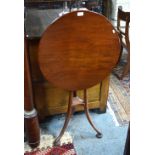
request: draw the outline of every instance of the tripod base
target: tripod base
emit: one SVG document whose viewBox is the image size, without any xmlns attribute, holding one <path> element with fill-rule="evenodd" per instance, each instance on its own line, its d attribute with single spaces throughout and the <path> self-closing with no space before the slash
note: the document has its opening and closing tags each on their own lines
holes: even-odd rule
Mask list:
<svg viewBox="0 0 155 155">
<path fill-rule="evenodd" d="M 87 118 L 89 122 L 93 129 L 97 132 L 96 137 L 98 138 L 102 138 L 102 133 L 98 131 L 98 130 L 94 125 L 91 119 L 89 112 L 87 97 L 87 91 L 85 88 L 84 93 L 84 101 L 74 94 L 76 94 L 75 90 L 74 92 L 72 91 L 70 92 L 69 97 L 69 101 L 67 113 L 63 128 L 62 129 L 58 137 L 55 139 L 54 144 L 54 145 L 58 146 L 56 145 L 60 145 L 60 140 L 64 133 L 67 127 L 72 114 L 74 110 L 72 110 L 76 107 L 74 106 L 80 105 L 84 106 L 84 110 Z"/>
</svg>

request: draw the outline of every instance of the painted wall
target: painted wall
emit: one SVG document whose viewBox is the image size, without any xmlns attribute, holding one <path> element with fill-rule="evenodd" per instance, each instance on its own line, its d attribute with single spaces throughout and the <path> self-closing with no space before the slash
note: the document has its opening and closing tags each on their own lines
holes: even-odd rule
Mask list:
<svg viewBox="0 0 155 155">
<path fill-rule="evenodd" d="M 122 6 L 124 11 L 130 11 L 130 0 L 111 0 L 112 4 L 112 8 L 111 17 L 112 20 L 117 20 L 117 14 L 118 6 Z"/>
</svg>

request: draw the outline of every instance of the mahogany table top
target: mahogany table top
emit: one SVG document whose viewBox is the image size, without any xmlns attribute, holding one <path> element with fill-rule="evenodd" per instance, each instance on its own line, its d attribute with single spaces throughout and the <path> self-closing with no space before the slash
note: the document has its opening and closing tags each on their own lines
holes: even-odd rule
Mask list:
<svg viewBox="0 0 155 155">
<path fill-rule="evenodd" d="M 57 87 L 72 91 L 76 90 L 85 89 L 90 87 L 102 81 L 105 77 L 109 75 L 113 68 L 116 64 L 119 56 L 120 50 L 120 42 L 118 34 L 115 30 L 111 23 L 107 19 L 107 18 L 99 14 L 89 11 L 74 11 L 63 16 L 59 18 L 50 25 L 48 27 L 44 32 L 40 41 L 39 48 L 38 59 L 41 71 L 47 80 Z"/>
</svg>

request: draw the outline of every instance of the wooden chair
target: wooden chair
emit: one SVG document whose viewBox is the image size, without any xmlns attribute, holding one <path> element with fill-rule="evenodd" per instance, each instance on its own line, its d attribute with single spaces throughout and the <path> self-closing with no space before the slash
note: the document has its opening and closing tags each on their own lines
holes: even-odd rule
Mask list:
<svg viewBox="0 0 155 155">
<path fill-rule="evenodd" d="M 121 44 L 121 48 L 120 57 L 118 63 L 120 60 L 123 52 L 123 48 L 125 48 L 126 49 L 128 54 L 127 55 L 127 62 L 125 66 L 124 65 L 123 70 L 121 76 L 117 76 L 120 78 L 118 79 L 123 79 L 123 77 L 129 73 L 130 67 L 130 47 L 129 32 L 130 15 L 130 12 L 126 12 L 122 11 L 122 8 L 120 7 L 118 8 L 117 21 L 117 28 L 120 38 Z M 122 22 L 124 22 L 125 26 L 122 26 Z"/>
</svg>

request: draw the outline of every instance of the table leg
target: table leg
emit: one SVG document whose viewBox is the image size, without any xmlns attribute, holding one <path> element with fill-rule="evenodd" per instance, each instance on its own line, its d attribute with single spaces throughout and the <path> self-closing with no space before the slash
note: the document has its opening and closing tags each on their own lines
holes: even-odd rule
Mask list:
<svg viewBox="0 0 155 155">
<path fill-rule="evenodd" d="M 60 140 L 64 133 L 68 125 L 69 121 L 71 117 L 72 111 L 72 106 L 73 92 L 70 92 L 69 97 L 69 101 L 67 113 L 64 125 L 58 137 L 55 139 L 54 144 L 55 145 L 59 145 Z"/>
<path fill-rule="evenodd" d="M 58 137 L 55 139 L 54 144 L 54 145 L 58 145 L 60 144 L 60 140 L 64 133 L 67 127 L 72 114 L 72 110 L 75 106 L 80 105 L 84 106 L 85 113 L 88 120 L 90 124 L 97 133 L 96 136 L 98 138 L 102 138 L 102 133 L 98 131 L 98 130 L 94 125 L 92 122 L 91 118 L 89 114 L 88 104 L 87 97 L 87 91 L 85 88 L 84 93 L 84 101 L 80 100 L 82 99 L 77 98 L 76 99 L 77 95 L 75 91 L 71 91 L 69 95 L 69 101 L 67 113 L 65 121 L 62 129 Z"/>
<path fill-rule="evenodd" d="M 96 136 L 98 138 L 102 138 L 102 133 L 98 131 L 98 130 L 94 125 L 91 119 L 89 112 L 88 104 L 87 97 L 87 91 L 85 88 L 84 93 L 84 108 L 86 116 L 90 124 L 97 133 Z"/>
</svg>

